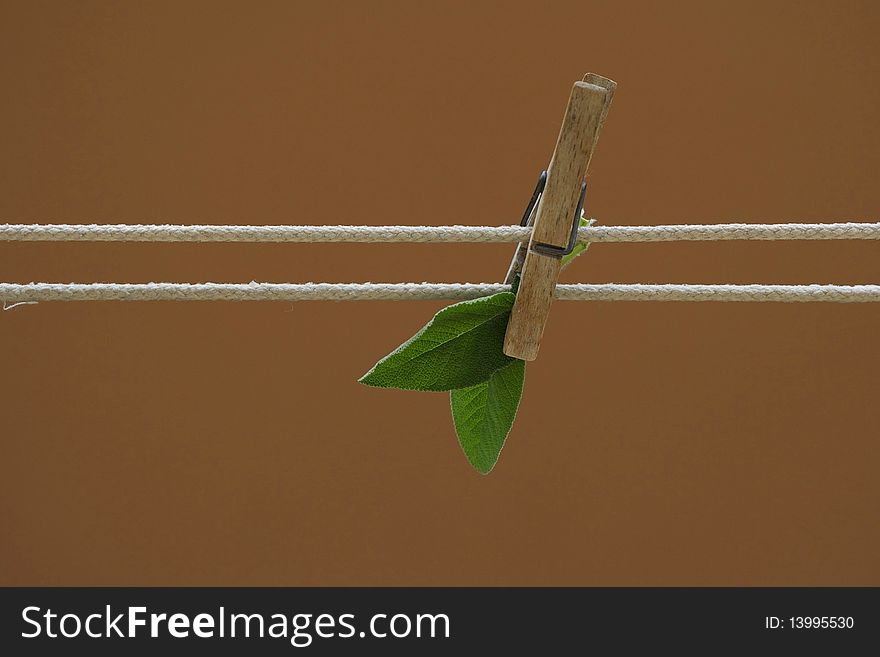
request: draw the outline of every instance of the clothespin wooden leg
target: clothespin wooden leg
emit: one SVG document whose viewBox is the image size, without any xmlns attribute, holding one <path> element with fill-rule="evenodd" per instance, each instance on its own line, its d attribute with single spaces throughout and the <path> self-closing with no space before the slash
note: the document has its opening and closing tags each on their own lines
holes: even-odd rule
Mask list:
<svg viewBox="0 0 880 657">
<path fill-rule="evenodd" d="M 583 182 L 617 83 L 590 72 L 582 81 L 574 84 L 553 155 L 548 169 L 546 185 L 535 214 L 534 226 L 522 271 L 521 279 L 505 336 L 504 354 L 524 360 L 532 360 L 536 358 L 561 268 L 561 256 L 536 252 L 536 246 L 546 245 L 563 249 L 568 243 L 578 206 Z"/>
</svg>

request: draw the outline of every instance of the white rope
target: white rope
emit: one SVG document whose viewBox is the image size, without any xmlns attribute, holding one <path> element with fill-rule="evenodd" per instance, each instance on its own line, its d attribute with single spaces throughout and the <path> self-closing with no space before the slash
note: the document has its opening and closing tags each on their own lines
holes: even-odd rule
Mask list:
<svg viewBox="0 0 880 657">
<path fill-rule="evenodd" d="M 509 226 L 319 226 L 298 226 L 294 225 L 262 226 L 111 224 L 1 224 L 0 241 L 111 241 L 134 242 L 371 242 L 495 243 L 522 242 L 529 239 L 531 227 Z M 839 223 L 723 224 L 635 226 L 593 226 L 579 229 L 578 240 L 584 242 L 645 242 L 734 240 L 880 240 L 880 223 L 843 222 Z"/>
<path fill-rule="evenodd" d="M 841 303 L 880 302 L 880 285 L 765 285 L 759 284 L 741 285 L 631 284 L 572 284 L 557 286 L 556 299 L 563 300 L 619 301 L 676 301 L 767 302 L 834 302 Z"/>
<path fill-rule="evenodd" d="M 509 290 L 510 286 L 502 284 L 397 283 L 387 284 L 371 283 L 353 284 L 331 283 L 308 283 L 298 284 L 253 282 L 248 284 L 203 283 L 199 284 L 171 283 L 124 284 L 103 283 L 83 284 L 34 283 L 26 284 L 0 284 L 0 299 L 5 303 L 56 301 L 298 301 L 319 300 L 342 301 L 390 300 L 466 300 Z M 709 301 L 808 302 L 880 302 L 880 285 L 742 285 L 614 284 L 561 284 L 556 287 L 556 298 L 560 300 L 595 301 Z"/>
</svg>

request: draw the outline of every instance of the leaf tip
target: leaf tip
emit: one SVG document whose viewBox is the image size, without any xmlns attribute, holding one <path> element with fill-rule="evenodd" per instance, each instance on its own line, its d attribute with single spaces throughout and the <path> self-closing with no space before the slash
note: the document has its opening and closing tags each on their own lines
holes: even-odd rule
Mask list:
<svg viewBox="0 0 880 657">
<path fill-rule="evenodd" d="M 475 469 L 483 476 L 486 476 L 490 474 L 496 465 L 497 461 L 496 461 L 486 466 L 479 466 L 472 464 Z"/>
<path fill-rule="evenodd" d="M 357 380 L 358 383 L 372 387 L 386 387 L 381 384 L 381 381 L 376 380 L 375 371 L 375 367 L 373 367 L 359 378 Z"/>
</svg>

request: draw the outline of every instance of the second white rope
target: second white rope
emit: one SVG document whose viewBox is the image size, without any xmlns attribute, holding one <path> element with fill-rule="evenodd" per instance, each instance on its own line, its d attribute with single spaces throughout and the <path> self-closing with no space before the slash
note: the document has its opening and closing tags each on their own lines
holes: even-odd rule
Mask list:
<svg viewBox="0 0 880 657">
<path fill-rule="evenodd" d="M 467 300 L 510 290 L 510 285 L 488 283 L 476 284 L 432 283 L 304 283 L 300 284 L 252 282 L 248 284 L 202 283 L 198 284 L 172 283 L 123 284 L 115 283 L 69 284 L 54 283 L 0 284 L 0 301 L 6 304 L 52 301 L 343 301 Z M 676 284 L 562 284 L 557 286 L 555 299 L 569 301 L 643 301 L 798 302 L 826 302 L 849 303 L 880 302 L 880 285 L 698 285 Z"/>
</svg>

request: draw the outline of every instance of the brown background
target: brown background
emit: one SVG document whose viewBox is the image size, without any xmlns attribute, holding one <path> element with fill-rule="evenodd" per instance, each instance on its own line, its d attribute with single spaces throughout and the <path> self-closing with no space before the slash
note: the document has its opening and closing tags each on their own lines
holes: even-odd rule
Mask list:
<svg viewBox="0 0 880 657">
<path fill-rule="evenodd" d="M 496 471 L 484 478 L 469 468 L 454 438 L 446 395 L 369 389 L 355 379 L 444 305 L 435 303 L 47 304 L 18 308 L 1 316 L 0 580 L 3 584 L 526 585 L 880 584 L 878 393 L 880 305 L 556 303 L 539 360 L 530 365 L 520 415 Z M 570 85 L 589 69 L 620 83 L 593 165 L 587 210 L 606 224 L 865 219 L 880 215 L 880 5 L 871 2 L 601 3 L 468 2 L 4 3 L 0 12 L 0 217 L 5 221 L 128 222 L 502 224 L 516 221 L 554 143 Z M 506 269 L 512 246 L 1 244 L 0 281 L 496 281 Z M 571 282 L 880 283 L 879 246 L 869 242 L 597 245 L 564 275 Z"/>
</svg>

